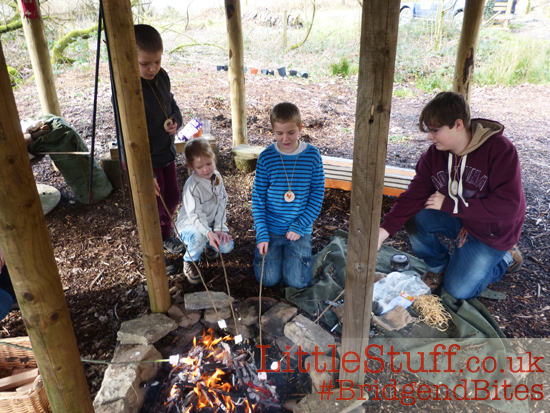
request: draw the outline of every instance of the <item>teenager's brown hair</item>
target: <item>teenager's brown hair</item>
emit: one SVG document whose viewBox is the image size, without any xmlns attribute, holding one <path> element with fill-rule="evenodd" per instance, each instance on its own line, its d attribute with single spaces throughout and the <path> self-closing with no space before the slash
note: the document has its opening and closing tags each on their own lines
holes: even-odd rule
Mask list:
<svg viewBox="0 0 550 413">
<path fill-rule="evenodd" d="M 134 25 L 134 28 L 136 43 L 138 50 L 144 50 L 142 51 L 153 53 L 163 49 L 163 42 L 160 34 L 153 26 L 143 24 Z"/>
<path fill-rule="evenodd" d="M 300 126 L 302 123 L 301 119 L 301 115 L 299 109 L 295 104 L 288 102 L 282 102 L 275 105 L 270 112 L 270 117 L 271 125 L 273 126 L 275 122 L 284 123 L 293 122 Z"/>
<path fill-rule="evenodd" d="M 470 130 L 470 112 L 468 104 L 462 95 L 454 92 L 440 92 L 431 100 L 426 105 L 421 112 L 419 120 L 419 130 L 426 133 L 429 131 L 428 125 L 432 128 L 437 128 L 445 125 L 452 129 L 457 119 L 462 119 L 465 129 Z"/>
</svg>

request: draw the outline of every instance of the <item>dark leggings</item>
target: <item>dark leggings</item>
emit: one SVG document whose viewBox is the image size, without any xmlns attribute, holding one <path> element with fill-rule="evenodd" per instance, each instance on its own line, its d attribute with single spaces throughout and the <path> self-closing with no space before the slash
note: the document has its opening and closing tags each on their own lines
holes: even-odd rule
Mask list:
<svg viewBox="0 0 550 413">
<path fill-rule="evenodd" d="M 172 224 L 170 216 L 173 215 L 180 201 L 180 192 L 177 179 L 176 163 L 174 161 L 165 167 L 155 168 L 153 170 L 156 176 L 157 182 L 160 188 L 160 193 L 163 197 L 170 214 L 169 215 L 165 209 L 160 197 L 157 197 L 157 203 L 162 236 L 163 241 L 172 235 Z"/>
</svg>

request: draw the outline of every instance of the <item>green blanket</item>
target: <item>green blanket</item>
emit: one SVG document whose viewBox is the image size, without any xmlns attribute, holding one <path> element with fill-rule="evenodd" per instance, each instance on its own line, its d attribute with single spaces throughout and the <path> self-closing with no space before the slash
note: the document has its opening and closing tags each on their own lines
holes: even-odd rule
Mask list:
<svg viewBox="0 0 550 413">
<path fill-rule="evenodd" d="M 71 127 L 67 124 L 63 118 L 50 115 L 39 118 L 46 124 L 50 126 L 51 132 L 37 138 L 28 148 L 28 153 L 35 154 L 41 152 L 88 152 L 88 148 L 79 134 Z M 61 155 L 49 155 L 80 203 L 88 203 L 88 199 L 91 155 L 73 155 L 59 154 Z M 97 161 L 93 159 L 92 203 L 98 202 L 106 198 L 111 192 L 113 188 L 105 173 Z"/>
<path fill-rule="evenodd" d="M 508 383 L 518 377 L 509 377 L 499 372 L 501 366 L 508 372 L 507 356 L 516 359 L 516 354 L 509 349 L 509 344 L 495 320 L 484 306 L 477 299 L 457 300 L 442 289 L 441 297 L 443 304 L 452 317 L 451 327 L 446 331 L 440 331 L 421 322 L 415 323 L 397 331 L 387 331 L 382 329 L 378 335 L 370 340 L 368 344 L 378 344 L 383 346 L 385 354 L 389 351 L 390 343 L 397 352 L 409 351 L 411 355 L 410 370 L 419 370 L 421 360 L 420 354 L 425 355 L 424 368 L 414 374 L 437 385 L 443 384 L 456 391 L 456 398 L 451 392 L 451 399 L 463 398 L 462 379 L 469 383 L 468 392 L 471 391 L 472 380 L 482 379 L 491 386 L 507 377 Z M 286 299 L 312 315 L 319 314 L 326 308 L 325 300 L 333 300 L 344 289 L 347 248 L 347 233 L 339 231 L 329 244 L 318 254 L 314 256 L 314 278 L 311 285 L 307 289 L 298 290 L 289 287 L 284 290 Z M 454 373 L 445 373 L 437 372 L 433 365 L 434 346 L 439 343 L 445 344 L 447 350 L 451 344 L 457 344 L 461 349 L 458 356 L 451 356 L 453 366 L 457 366 Z M 477 400 L 501 411 L 510 412 L 529 412 L 527 401 L 495 399 L 493 390 L 488 400 Z M 478 357 L 481 361 L 489 357 L 493 357 L 499 367 L 493 373 L 471 373 L 463 367 L 469 357 Z M 390 273 L 390 259 L 392 255 L 404 253 L 383 245 L 379 252 L 376 270 L 385 273 Z M 411 264 L 411 270 L 421 274 L 425 272 L 424 263 L 417 258 L 408 254 Z M 337 318 L 331 311 L 327 311 L 322 319 L 324 323 L 331 327 L 337 324 Z M 442 370 L 447 367 L 448 360 L 443 353 L 437 360 L 437 365 Z M 406 366 L 406 357 L 402 354 L 394 358 L 394 365 L 401 363 Z M 482 397 L 486 394 L 480 389 L 478 396 Z M 493 367 L 489 358 L 488 370 Z M 388 363 L 390 359 L 386 355 L 383 359 Z M 476 366 L 475 360 L 471 365 L 474 371 Z M 410 314 L 417 316 L 410 307 Z"/>
</svg>

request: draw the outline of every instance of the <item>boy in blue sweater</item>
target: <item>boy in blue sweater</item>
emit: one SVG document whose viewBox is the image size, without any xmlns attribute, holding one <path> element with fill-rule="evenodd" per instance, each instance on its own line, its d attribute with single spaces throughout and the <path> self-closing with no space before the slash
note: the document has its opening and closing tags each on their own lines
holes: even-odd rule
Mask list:
<svg viewBox="0 0 550 413">
<path fill-rule="evenodd" d="M 311 282 L 312 274 L 311 242 L 312 224 L 319 215 L 323 201 L 325 180 L 322 159 L 318 149 L 306 143 L 299 141 L 299 135 L 302 129 L 301 115 L 297 106 L 287 101 L 274 106 L 270 113 L 270 119 L 276 141 L 260 154 L 257 164 L 252 196 L 252 211 L 255 224 L 257 248 L 255 254 L 254 266 L 256 278 L 259 282 L 262 275 L 262 262 L 265 255 L 263 270 L 263 284 L 270 287 L 283 280 L 286 285 L 296 288 L 304 288 Z"/>
</svg>

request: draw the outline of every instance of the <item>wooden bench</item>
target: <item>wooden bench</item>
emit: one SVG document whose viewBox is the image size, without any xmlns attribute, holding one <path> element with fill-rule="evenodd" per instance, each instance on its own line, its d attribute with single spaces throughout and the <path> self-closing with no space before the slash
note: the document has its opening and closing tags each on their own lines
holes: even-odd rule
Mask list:
<svg viewBox="0 0 550 413">
<path fill-rule="evenodd" d="M 349 159 L 326 156 L 322 156 L 325 175 L 325 187 L 340 189 L 351 191 L 352 183 L 352 171 L 353 161 Z M 384 185 L 383 194 L 391 196 L 398 196 L 405 191 L 415 174 L 415 170 L 390 166 L 386 166 L 385 171 Z M 236 165 L 238 166 L 246 163 L 245 170 L 249 171 L 255 168 L 256 161 L 259 155 L 264 149 L 263 147 L 247 145 L 238 145 L 231 150 L 235 158 Z"/>
<path fill-rule="evenodd" d="M 118 159 L 119 155 L 118 152 L 118 148 L 115 141 L 111 143 L 109 150 L 110 150 L 110 156 L 112 160 Z M 211 136 L 203 138 L 208 140 L 215 154 L 218 155 L 219 149 L 215 138 Z M 186 141 L 180 141 L 182 142 L 177 141 L 175 144 L 177 153 L 183 153 L 185 149 Z"/>
</svg>

